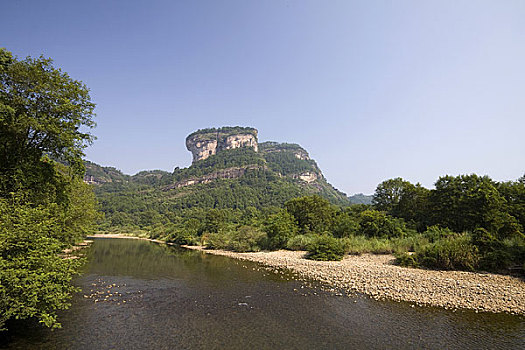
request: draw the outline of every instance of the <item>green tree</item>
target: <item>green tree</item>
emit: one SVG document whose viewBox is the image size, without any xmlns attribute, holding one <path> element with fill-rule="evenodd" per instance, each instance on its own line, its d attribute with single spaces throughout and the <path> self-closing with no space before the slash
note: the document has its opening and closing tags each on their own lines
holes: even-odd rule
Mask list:
<svg viewBox="0 0 525 350">
<path fill-rule="evenodd" d="M 402 237 L 407 233 L 407 229 L 403 220 L 392 217 L 381 211 L 373 210 L 366 210 L 360 213 L 359 220 L 360 229 L 359 233 L 363 234 L 368 237 Z"/>
<path fill-rule="evenodd" d="M 74 289 L 69 282 L 79 267 L 77 260 L 68 260 L 61 256 L 61 251 L 91 231 L 98 215 L 93 194 L 90 187 L 82 182 L 83 168 L 83 149 L 94 139 L 89 133 L 81 131 L 95 126 L 92 120 L 94 105 L 84 84 L 72 79 L 65 73 L 54 67 L 50 59 L 43 58 L 18 60 L 7 50 L 0 48 L 0 329 L 8 318 L 20 319 L 33 317 L 48 326 L 59 326 L 56 317 L 56 311 L 67 307 L 71 293 Z"/>
<path fill-rule="evenodd" d="M 448 176 L 440 177 L 435 185 L 435 189 L 430 192 L 429 201 L 433 215 L 432 222 L 449 228 L 456 232 L 472 231 L 478 228 L 484 228 L 502 238 L 519 234 L 521 229 L 515 218 L 507 212 L 507 201 L 498 190 L 498 184 L 486 176 L 481 177 L 472 173 L 472 175 Z"/>
<path fill-rule="evenodd" d="M 345 249 L 343 244 L 340 240 L 333 237 L 327 234 L 318 236 L 309 244 L 307 248 L 308 252 L 308 258 L 313 260 L 328 261 L 337 261 L 342 260 L 345 254 Z"/>
<path fill-rule="evenodd" d="M 395 178 L 383 182 L 377 186 L 376 191 L 373 197 L 373 201 L 375 209 L 386 212 L 394 217 L 402 218 L 408 222 L 413 222 L 419 231 L 423 231 L 429 223 L 428 204 L 428 198 L 430 191 L 419 184 L 414 185 L 400 178 Z"/>
<path fill-rule="evenodd" d="M 384 181 L 378 185 L 375 192 L 373 196 L 373 203 L 374 207 L 378 210 L 387 212 L 392 214 L 393 212 L 399 204 L 403 195 L 407 188 L 414 187 L 411 183 L 402 179 L 403 178 L 398 177 L 398 178 L 391 179 Z"/>
<path fill-rule="evenodd" d="M 270 216 L 267 220 L 265 224 L 265 231 L 268 237 L 268 249 L 280 249 L 285 247 L 289 239 L 294 236 L 298 233 L 298 227 L 293 216 L 286 211 L 284 209 L 278 213 Z"/>
<path fill-rule="evenodd" d="M 335 210 L 327 200 L 317 195 L 307 196 L 292 199 L 286 202 L 285 205 L 286 210 L 294 217 L 302 233 L 313 232 L 317 233 L 326 231 L 330 228 L 335 212 Z"/>
<path fill-rule="evenodd" d="M 498 189 L 501 195 L 505 198 L 506 202 L 506 212 L 515 217 L 522 228 L 522 234 L 525 227 L 525 175 L 516 181 L 503 182 L 498 184 Z"/>
<path fill-rule="evenodd" d="M 211 233 L 216 233 L 223 229 L 225 225 L 227 220 L 227 216 L 224 210 L 216 209 L 211 209 L 207 211 L 204 224 L 204 232 Z"/>
<path fill-rule="evenodd" d="M 359 221 L 357 215 L 353 215 L 352 211 L 350 209 L 351 207 L 346 208 L 346 210 L 340 210 L 334 218 L 331 231 L 335 237 L 341 238 L 354 236 L 358 232 L 360 228 Z"/>
<path fill-rule="evenodd" d="M 55 183 L 56 171 L 52 159 L 69 165 L 67 170 L 77 175 L 83 174 L 83 149 L 93 140 L 93 136 L 80 130 L 92 128 L 95 124 L 93 120 L 95 105 L 91 101 L 87 87 L 80 82 L 72 79 L 68 74 L 53 66 L 52 60 L 42 57 L 34 59 L 30 57 L 20 60 L 13 58 L 11 53 L 0 47 L 0 165 L 0 196 L 5 197 L 10 193 L 22 190 L 30 190 L 33 199 L 48 200 L 54 192 L 64 192 L 60 183 Z"/>
</svg>

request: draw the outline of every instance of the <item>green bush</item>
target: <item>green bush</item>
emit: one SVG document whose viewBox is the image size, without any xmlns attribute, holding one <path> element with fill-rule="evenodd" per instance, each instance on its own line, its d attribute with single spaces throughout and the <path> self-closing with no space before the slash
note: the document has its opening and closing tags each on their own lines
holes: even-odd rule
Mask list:
<svg viewBox="0 0 525 350">
<path fill-rule="evenodd" d="M 506 248 L 511 256 L 512 264 L 521 265 L 525 260 L 525 239 L 516 235 L 515 237 L 503 240 L 503 243 Z"/>
<path fill-rule="evenodd" d="M 403 252 L 405 253 L 400 253 L 396 254 L 396 264 L 397 264 L 404 267 L 419 267 L 419 262 L 418 264 L 417 256 L 414 254 L 410 254 L 407 252 Z"/>
<path fill-rule="evenodd" d="M 449 270 L 463 270 L 474 271 L 478 265 L 479 259 L 478 248 L 472 244 L 471 237 L 467 234 L 462 234 L 442 239 L 423 247 L 416 255 L 418 263 L 422 266 L 430 268 Z"/>
<path fill-rule="evenodd" d="M 369 239 L 364 236 L 351 236 L 349 237 L 343 238 L 340 240 L 346 252 L 352 255 L 360 255 L 364 253 L 370 253 L 370 248 Z"/>
<path fill-rule="evenodd" d="M 262 247 L 266 245 L 267 235 L 263 232 L 257 228 L 250 226 L 240 226 L 237 230 L 233 232 L 231 243 L 231 250 L 239 252 L 260 251 Z"/>
<path fill-rule="evenodd" d="M 510 254 L 506 250 L 504 244 L 493 235 L 483 228 L 477 228 L 472 234 L 472 242 L 477 248 L 480 255 L 479 267 L 484 270 L 495 271 L 503 269 L 510 265 L 512 260 Z"/>
<path fill-rule="evenodd" d="M 207 233 L 202 235 L 202 240 L 206 247 L 206 248 L 213 249 L 220 249 L 225 250 L 229 249 L 230 235 L 226 232 L 219 232 L 215 233 Z"/>
<path fill-rule="evenodd" d="M 354 236 L 359 232 L 360 226 L 358 220 L 347 212 L 340 212 L 334 218 L 331 231 L 332 231 L 334 237 L 342 238 L 345 237 L 350 237 Z"/>
<path fill-rule="evenodd" d="M 343 243 L 339 240 L 333 237 L 327 235 L 323 235 L 317 237 L 313 242 L 309 244 L 307 248 L 308 252 L 308 258 L 313 260 L 330 261 L 338 261 L 343 259 L 345 252 Z"/>
<path fill-rule="evenodd" d="M 390 254 L 394 252 L 394 249 L 392 243 L 389 239 L 381 239 L 373 238 L 375 239 L 370 239 L 370 252 L 374 254 Z"/>
<path fill-rule="evenodd" d="M 329 229 L 331 225 L 335 211 L 334 207 L 330 203 L 329 201 L 317 195 L 307 196 L 291 199 L 285 202 L 285 208 L 294 218 L 297 223 L 301 233 L 316 232 L 322 232 Z"/>
</svg>

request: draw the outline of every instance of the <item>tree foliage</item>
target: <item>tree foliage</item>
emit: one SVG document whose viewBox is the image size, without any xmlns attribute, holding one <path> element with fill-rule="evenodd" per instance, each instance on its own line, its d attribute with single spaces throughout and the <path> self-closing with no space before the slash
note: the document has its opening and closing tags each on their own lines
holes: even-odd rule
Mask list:
<svg viewBox="0 0 525 350">
<path fill-rule="evenodd" d="M 82 132 L 81 128 L 94 127 L 93 116 L 94 105 L 91 101 L 87 87 L 80 82 L 70 78 L 68 74 L 54 67 L 51 59 L 42 57 L 35 59 L 29 57 L 23 60 L 16 60 L 6 49 L 0 49 L 0 165 L 0 195 L 5 196 L 9 193 L 25 189 L 35 189 L 41 187 L 42 182 L 51 183 L 54 175 L 50 159 L 63 162 L 69 165 L 68 169 L 78 175 L 83 174 L 82 149 L 94 138 L 87 132 Z"/>
<path fill-rule="evenodd" d="M 67 228 L 57 213 L 57 206 L 43 206 L 33 207 L 15 202 L 14 204 L 5 199 L 0 199 L 0 266 L 0 329 L 4 322 L 11 318 L 20 319 L 34 317 L 47 326 L 57 327 L 56 310 L 68 307 L 71 292 L 77 290 L 69 283 L 79 267 L 79 261 L 62 259 L 59 255 L 66 245 L 59 239 Z"/>
<path fill-rule="evenodd" d="M 299 228 L 302 233 L 314 232 L 318 233 L 326 231 L 330 228 L 335 210 L 327 200 L 317 195 L 308 196 L 292 199 L 286 202 L 285 205 L 286 210 L 294 217 L 297 222 Z"/>
<path fill-rule="evenodd" d="M 522 229 L 518 224 L 516 220 L 506 209 L 506 201 L 499 191 L 497 184 L 487 176 L 481 177 L 474 174 L 470 175 L 461 175 L 456 177 L 448 176 L 440 177 L 435 185 L 435 190 L 431 191 L 429 201 L 432 208 L 431 220 L 435 224 L 439 224 L 457 232 L 472 231 L 480 227 L 495 233 L 502 238 L 518 234 Z"/>
<path fill-rule="evenodd" d="M 267 247 L 270 249 L 280 249 L 285 247 L 289 239 L 294 236 L 298 234 L 298 227 L 296 223 L 295 218 L 288 212 L 282 209 L 279 213 L 272 215 L 266 220 L 265 227 L 265 231 L 268 237 L 268 242 Z"/>
<path fill-rule="evenodd" d="M 9 318 L 20 319 L 34 317 L 47 326 L 57 327 L 56 311 L 67 307 L 71 292 L 75 289 L 69 284 L 79 265 L 78 261 L 63 259 L 61 251 L 80 239 L 93 228 L 99 216 L 91 188 L 82 182 L 83 168 L 83 150 L 94 138 L 84 130 L 94 127 L 93 116 L 94 105 L 84 84 L 70 78 L 68 74 L 53 66 L 52 60 L 44 57 L 19 60 L 5 49 L 0 49 L 0 329 Z"/>
</svg>

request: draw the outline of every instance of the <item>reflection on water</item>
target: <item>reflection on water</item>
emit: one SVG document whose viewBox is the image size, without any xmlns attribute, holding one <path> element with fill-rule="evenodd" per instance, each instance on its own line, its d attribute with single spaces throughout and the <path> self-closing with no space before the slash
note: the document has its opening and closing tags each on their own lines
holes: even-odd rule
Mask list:
<svg viewBox="0 0 525 350">
<path fill-rule="evenodd" d="M 290 280 L 281 274 L 268 273 L 255 264 L 137 240 L 113 239 L 97 239 L 88 252 L 89 261 L 82 276 L 75 281 L 83 290 L 75 296 L 72 309 L 61 313 L 62 330 L 51 331 L 23 323 L 14 330 L 9 349 L 229 349 L 322 349 L 418 349 L 422 348 L 437 349 L 492 349 L 496 348 L 525 349 L 525 318 L 507 315 L 477 314 L 473 312 L 453 312 L 435 308 L 414 308 L 408 303 L 379 302 L 358 296 L 334 296 L 309 287 L 302 282 Z"/>
</svg>

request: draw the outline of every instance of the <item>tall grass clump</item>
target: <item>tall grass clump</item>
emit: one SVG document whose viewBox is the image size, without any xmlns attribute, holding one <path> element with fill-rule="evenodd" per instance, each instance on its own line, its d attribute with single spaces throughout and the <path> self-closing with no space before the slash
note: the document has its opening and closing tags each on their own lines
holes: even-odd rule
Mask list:
<svg viewBox="0 0 525 350">
<path fill-rule="evenodd" d="M 351 236 L 340 240 L 343 242 L 345 249 L 349 254 L 354 255 L 359 255 L 368 253 L 377 254 L 390 254 L 395 252 L 397 239 L 381 238 L 368 238 L 365 236 Z"/>
<path fill-rule="evenodd" d="M 307 234 L 305 235 L 299 235 L 292 237 L 287 241 L 286 248 L 290 250 L 296 251 L 301 250 L 307 250 L 308 246 L 316 239 L 316 235 L 312 234 Z"/>
<path fill-rule="evenodd" d="M 422 247 L 416 254 L 417 263 L 422 266 L 435 269 L 452 270 L 461 270 L 474 271 L 478 265 L 479 259 L 478 248 L 472 244 L 471 236 L 467 233 L 451 236 L 439 240 Z"/>
</svg>

